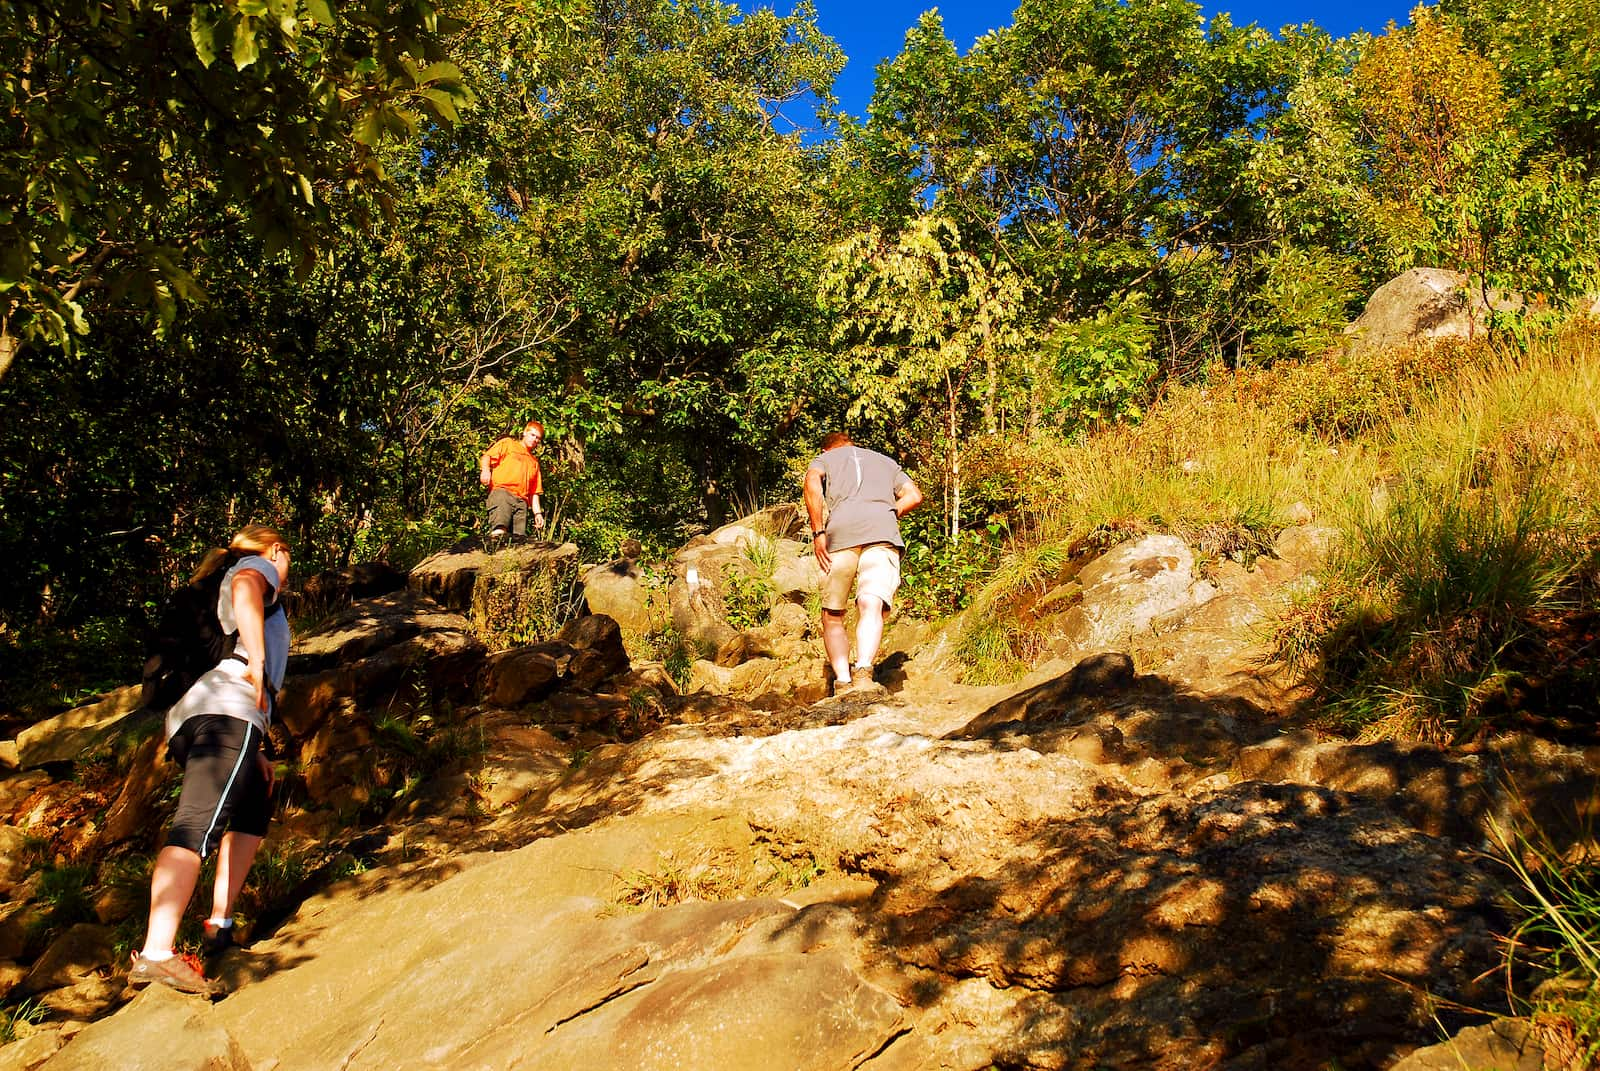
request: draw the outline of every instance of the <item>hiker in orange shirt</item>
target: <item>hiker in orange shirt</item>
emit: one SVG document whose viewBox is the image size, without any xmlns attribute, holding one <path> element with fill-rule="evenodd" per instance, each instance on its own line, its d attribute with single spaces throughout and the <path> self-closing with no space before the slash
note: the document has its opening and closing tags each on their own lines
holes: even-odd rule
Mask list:
<svg viewBox="0 0 1600 1071">
<path fill-rule="evenodd" d="M 542 491 L 542 475 L 539 462 L 531 453 L 544 439 L 544 427 L 538 420 L 529 420 L 519 440 L 507 436 L 499 440 L 484 453 L 480 460 L 480 483 L 490 488 L 487 503 L 491 539 L 504 539 L 508 532 L 518 538 L 526 537 L 528 513 L 531 507 L 534 529 L 544 529 L 544 520 L 540 498 Z"/>
</svg>

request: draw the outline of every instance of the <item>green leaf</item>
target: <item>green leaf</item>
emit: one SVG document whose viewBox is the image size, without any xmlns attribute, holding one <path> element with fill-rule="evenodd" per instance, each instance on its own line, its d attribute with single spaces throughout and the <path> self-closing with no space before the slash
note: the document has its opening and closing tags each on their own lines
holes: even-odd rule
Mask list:
<svg viewBox="0 0 1600 1071">
<path fill-rule="evenodd" d="M 446 61 L 441 61 L 429 65 L 416 75 L 416 80 L 419 85 L 428 85 L 439 82 L 457 84 L 462 81 L 462 76 L 458 67 L 453 63 Z"/>
<path fill-rule="evenodd" d="M 190 36 L 198 58 L 204 68 L 209 68 L 216 59 L 216 49 L 215 44 L 216 26 L 211 17 L 210 9 L 202 5 L 196 5 L 191 13 L 190 26 Z"/>
<path fill-rule="evenodd" d="M 424 89 L 418 94 L 432 104 L 434 110 L 441 120 L 451 124 L 458 123 L 458 116 L 453 98 L 449 93 L 435 89 Z"/>
<path fill-rule="evenodd" d="M 232 51 L 232 58 L 237 70 L 243 70 L 258 60 L 258 45 L 252 19 L 242 16 L 234 32 Z"/>
<path fill-rule="evenodd" d="M 306 0 L 306 9 L 312 20 L 323 26 L 332 26 L 335 22 L 335 17 L 332 5 L 328 0 Z"/>
<path fill-rule="evenodd" d="M 352 136 L 357 142 L 370 148 L 376 148 L 381 134 L 381 118 L 377 107 L 371 107 L 360 116 L 355 123 L 352 132 Z"/>
</svg>

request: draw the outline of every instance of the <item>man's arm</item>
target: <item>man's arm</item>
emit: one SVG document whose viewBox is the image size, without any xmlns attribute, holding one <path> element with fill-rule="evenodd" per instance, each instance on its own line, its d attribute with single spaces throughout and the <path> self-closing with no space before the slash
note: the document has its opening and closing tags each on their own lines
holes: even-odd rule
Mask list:
<svg viewBox="0 0 1600 1071">
<path fill-rule="evenodd" d="M 480 459 L 480 471 L 479 473 L 480 483 L 486 486 L 491 485 L 491 470 L 492 466 L 491 459 L 493 448 L 484 452 Z"/>
<path fill-rule="evenodd" d="M 915 483 L 908 478 L 899 490 L 895 500 L 894 507 L 897 518 L 902 517 L 916 508 L 925 500 L 923 494 Z"/>
<path fill-rule="evenodd" d="M 826 536 L 823 532 L 823 514 L 825 503 L 823 487 L 824 472 L 818 468 L 808 468 L 805 474 L 803 489 L 803 497 L 813 538 L 813 552 L 823 573 L 828 573 L 831 563 L 826 544 Z"/>
</svg>

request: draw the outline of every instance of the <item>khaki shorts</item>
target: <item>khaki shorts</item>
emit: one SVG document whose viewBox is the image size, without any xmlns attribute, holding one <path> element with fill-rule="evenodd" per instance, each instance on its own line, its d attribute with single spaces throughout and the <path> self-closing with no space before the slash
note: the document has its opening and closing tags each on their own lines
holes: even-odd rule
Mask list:
<svg viewBox="0 0 1600 1071">
<path fill-rule="evenodd" d="M 880 599 L 887 609 L 891 607 L 900 582 L 900 550 L 892 544 L 878 543 L 831 552 L 829 572 L 824 576 L 821 591 L 823 609 L 842 612 L 850 606 L 852 584 L 856 589 L 857 598 L 871 596 Z"/>
</svg>

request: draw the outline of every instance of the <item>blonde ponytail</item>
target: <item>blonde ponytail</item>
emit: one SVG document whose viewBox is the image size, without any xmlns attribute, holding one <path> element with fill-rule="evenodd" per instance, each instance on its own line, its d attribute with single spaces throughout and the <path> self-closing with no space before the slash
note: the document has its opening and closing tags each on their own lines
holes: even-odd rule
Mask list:
<svg viewBox="0 0 1600 1071">
<path fill-rule="evenodd" d="M 207 553 L 191 578 L 191 582 L 198 582 L 245 556 L 253 554 L 265 554 L 275 545 L 281 544 L 287 548 L 288 544 L 279 531 L 266 525 L 250 524 L 239 530 L 232 539 L 227 549 L 213 548 Z"/>
</svg>

